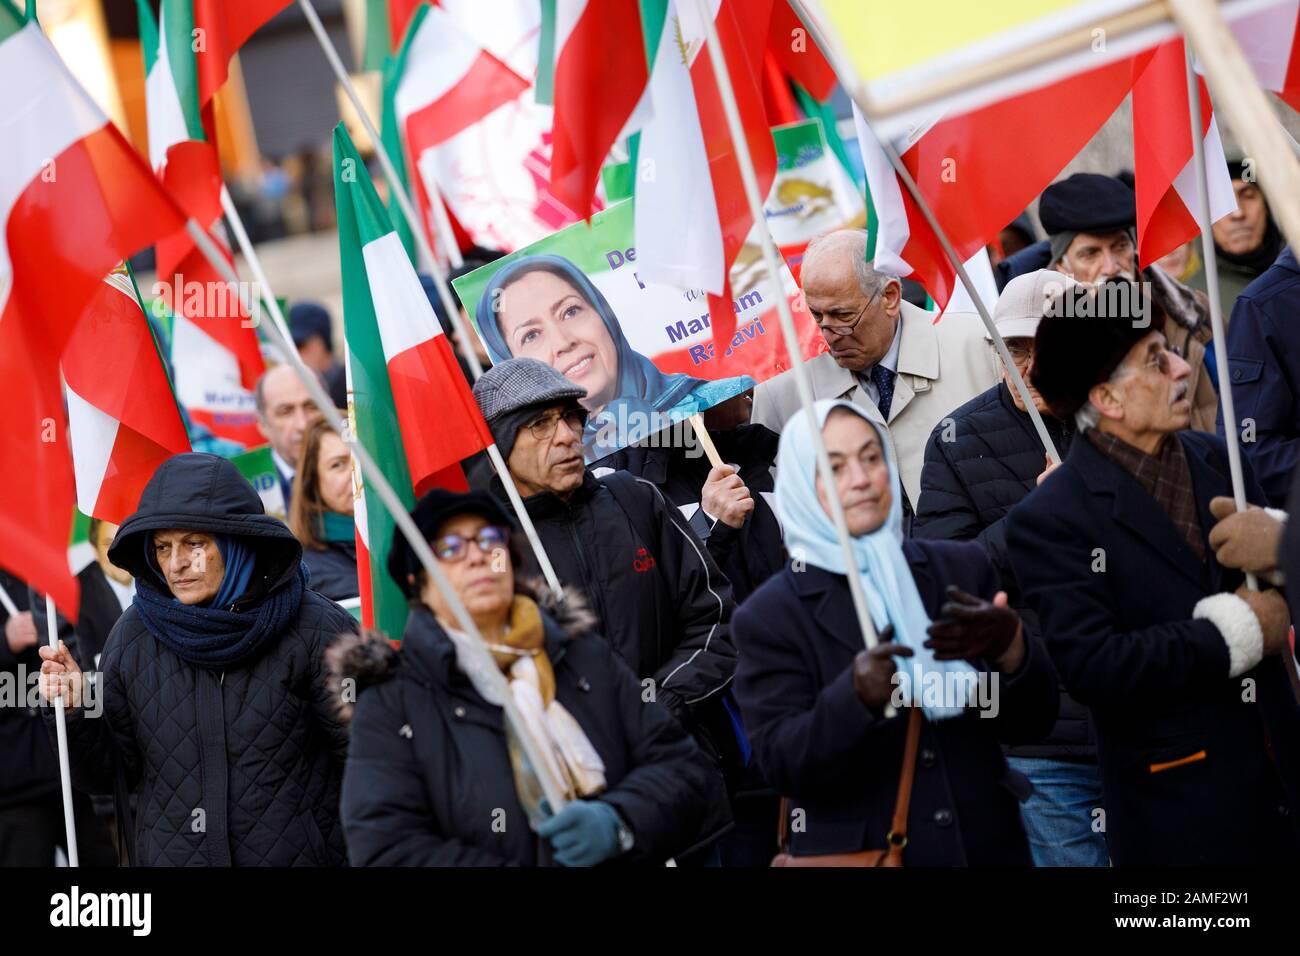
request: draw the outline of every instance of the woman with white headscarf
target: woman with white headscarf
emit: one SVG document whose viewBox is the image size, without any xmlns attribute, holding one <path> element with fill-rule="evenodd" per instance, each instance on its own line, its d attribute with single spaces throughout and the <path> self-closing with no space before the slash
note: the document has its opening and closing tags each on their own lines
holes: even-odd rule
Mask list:
<svg viewBox="0 0 1300 956">
<path fill-rule="evenodd" d="M 826 490 L 816 474 L 813 439 L 804 414 L 793 417 L 784 428 L 777 460 L 776 504 L 791 562 L 739 607 L 732 621 L 741 655 L 735 690 L 760 769 L 771 786 L 788 799 L 788 850 L 797 859 L 900 847 L 902 865 L 1030 865 L 1030 854 L 1016 802 L 1030 794 L 1029 781 L 1008 767 L 999 744 L 1041 737 L 1050 730 L 1058 707 L 1057 681 L 1048 659 L 1022 636 L 1020 624 L 978 543 L 904 540 L 898 468 L 875 426 L 851 402 L 823 400 L 815 406 L 837 486 Z M 902 831 L 894 820 L 913 704 L 920 706 L 913 778 Z M 858 575 L 881 643 L 866 651 L 850 594 L 847 573 Z M 838 495 L 849 526 L 855 567 L 846 568 L 827 503 L 829 494 Z"/>
</svg>

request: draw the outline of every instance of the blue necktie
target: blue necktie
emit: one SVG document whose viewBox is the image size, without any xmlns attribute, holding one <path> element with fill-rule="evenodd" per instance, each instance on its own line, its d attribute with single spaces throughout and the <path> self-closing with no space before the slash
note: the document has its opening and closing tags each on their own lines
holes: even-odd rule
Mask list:
<svg viewBox="0 0 1300 956">
<path fill-rule="evenodd" d="M 877 405 L 884 419 L 887 423 L 892 402 L 896 373 L 880 364 L 876 364 L 872 369 L 870 375 L 871 380 L 876 387 L 878 395 Z"/>
</svg>

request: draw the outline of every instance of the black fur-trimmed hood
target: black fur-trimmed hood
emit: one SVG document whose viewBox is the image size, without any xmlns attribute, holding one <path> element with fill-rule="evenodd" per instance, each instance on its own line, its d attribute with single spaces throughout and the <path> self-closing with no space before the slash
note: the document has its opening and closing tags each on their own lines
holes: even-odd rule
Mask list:
<svg viewBox="0 0 1300 956">
<path fill-rule="evenodd" d="M 378 631 L 365 630 L 358 634 L 346 633 L 334 642 L 326 652 L 329 685 L 332 699 L 336 701 L 341 718 L 347 723 L 351 720 L 354 704 L 364 690 L 392 679 L 402 664 L 403 652 Z M 542 611 L 548 627 L 556 627 L 571 639 L 591 633 L 598 623 L 581 593 L 567 586 L 561 602 L 541 578 L 518 578 L 515 593 L 532 598 Z"/>
</svg>

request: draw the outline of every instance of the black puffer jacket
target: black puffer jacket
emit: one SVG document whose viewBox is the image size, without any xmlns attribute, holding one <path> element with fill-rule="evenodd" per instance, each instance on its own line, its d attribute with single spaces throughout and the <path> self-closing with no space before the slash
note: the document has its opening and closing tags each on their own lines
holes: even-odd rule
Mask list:
<svg viewBox="0 0 1300 956">
<path fill-rule="evenodd" d="M 950 415 L 951 425 L 941 422 L 932 433 L 926 447 L 921 482 L 922 490 L 912 529 L 913 536 L 920 539 L 975 540 L 982 544 L 997 572 L 1011 604 L 1021 615 L 1028 637 L 1042 641 L 1037 614 L 1025 603 L 1016 582 L 1006 550 L 1005 515 L 1035 488 L 1046 463 L 1045 453 L 1028 414 L 1017 409 L 1006 383 L 1000 383 L 962 405 Z M 1025 744 L 1007 749 L 1014 756 L 1060 759 L 1095 760 L 1096 747 L 1086 708 L 1071 699 L 1062 689 L 1059 716 L 1051 735 L 1040 744 Z M 1075 434 L 1073 427 L 1045 415 L 1044 424 L 1063 459 Z"/>
<path fill-rule="evenodd" d="M 533 833 L 517 796 L 500 708 L 485 702 L 457 667 L 454 647 L 428 609 L 417 608 L 409 616 L 401 651 L 378 639 L 348 638 L 332 647 L 329 659 L 344 702 L 342 680 L 356 680 L 357 701 L 352 721 L 351 742 L 341 799 L 350 861 L 355 865 L 457 866 L 552 865 L 548 844 Z M 572 593 L 558 612 L 547 590 L 533 588 L 543 612 L 546 652 L 554 668 L 557 699 L 581 726 L 604 763 L 608 789 L 597 798 L 613 805 L 635 835 L 634 849 L 614 862 L 652 864 L 682 853 L 715 835 L 729 820 L 724 789 L 702 751 L 665 711 L 642 701 L 640 682 L 599 636 L 590 632 L 594 622 L 578 595 Z"/>
<path fill-rule="evenodd" d="M 189 664 L 153 637 L 132 605 L 113 629 L 101 662 L 103 718 L 96 719 L 81 708 L 68 711 L 67 722 L 74 785 L 88 792 L 117 792 L 119 820 L 128 820 L 124 798 L 128 789 L 136 796 L 132 861 L 136 865 L 343 865 L 346 857 L 337 804 L 347 741 L 327 686 L 323 649 L 338 634 L 356 630 L 350 614 L 319 594 L 306 589 L 296 617 L 264 654 L 247 664 L 218 673 Z M 145 534 L 154 530 L 176 528 L 244 536 L 258 555 L 252 584 L 243 601 L 256 600 L 286 585 L 298 571 L 302 548 L 283 523 L 265 514 L 259 496 L 229 462 L 207 454 L 174 456 L 161 466 L 144 491 L 138 510 L 120 527 L 109 558 L 135 575 L 138 587 L 164 587 L 145 562 Z M 52 709 L 43 707 L 51 737 L 54 723 Z"/>
<path fill-rule="evenodd" d="M 739 474 L 750 492 L 756 507 L 739 530 L 719 521 L 709 521 L 700 507 L 702 490 L 712 466 L 701 449 L 697 455 L 688 455 L 685 447 L 651 447 L 644 443 L 627 447 L 593 464 L 590 471 L 599 478 L 605 469 L 623 470 L 652 482 L 685 517 L 703 541 L 732 586 L 735 601 L 738 605 L 764 581 L 784 567 L 785 553 L 780 526 L 766 496 L 774 491 L 772 470 L 781 436 L 762 425 L 746 424 L 730 429 L 710 432 L 723 461 L 738 467 Z"/>
</svg>

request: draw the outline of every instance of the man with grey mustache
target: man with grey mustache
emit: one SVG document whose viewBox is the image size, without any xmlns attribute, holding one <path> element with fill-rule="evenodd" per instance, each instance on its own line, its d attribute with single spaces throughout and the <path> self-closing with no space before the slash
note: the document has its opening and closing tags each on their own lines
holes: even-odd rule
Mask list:
<svg viewBox="0 0 1300 956">
<path fill-rule="evenodd" d="M 1126 282 L 1128 295 L 1100 295 L 1084 287 L 1069 290 L 1068 307 L 1038 324 L 1031 381 L 1059 419 L 1073 417 L 1080 431 L 1065 461 L 1007 516 L 1007 538 L 1010 561 L 1027 602 L 1037 610 L 1048 650 L 1070 695 L 1090 708 L 1096 731 L 1105 807 L 1097 819 L 1115 865 L 1296 865 L 1300 858 L 1300 714 L 1281 657 L 1287 646 L 1289 616 L 1284 596 L 1261 580 L 1262 591 L 1246 588 L 1242 571 L 1220 564 L 1208 535 L 1215 523 L 1210 501 L 1233 494 L 1224 440 L 1189 429 L 1188 364 L 1167 346 L 1161 309 Z M 1243 462 L 1246 497 L 1257 505 L 1266 500 L 1247 463 Z"/>
</svg>

